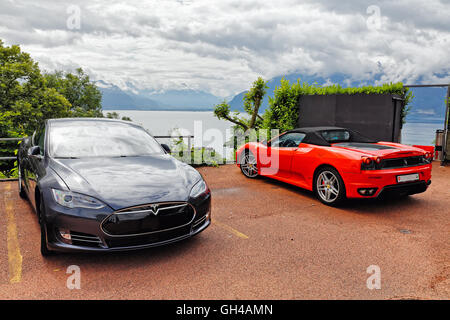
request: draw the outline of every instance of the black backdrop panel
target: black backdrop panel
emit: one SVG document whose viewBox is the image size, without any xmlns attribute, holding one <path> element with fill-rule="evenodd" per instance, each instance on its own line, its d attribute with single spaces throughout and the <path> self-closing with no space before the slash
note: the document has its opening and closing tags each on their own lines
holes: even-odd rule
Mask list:
<svg viewBox="0 0 450 320">
<path fill-rule="evenodd" d="M 402 101 L 392 95 L 362 94 L 354 95 L 320 95 L 302 96 L 299 101 L 299 114 L 298 127 L 319 126 L 335 126 L 349 128 L 358 131 L 367 136 L 380 141 L 387 141 L 400 142 L 400 131 L 401 123 L 400 114 L 402 105 Z"/>
</svg>

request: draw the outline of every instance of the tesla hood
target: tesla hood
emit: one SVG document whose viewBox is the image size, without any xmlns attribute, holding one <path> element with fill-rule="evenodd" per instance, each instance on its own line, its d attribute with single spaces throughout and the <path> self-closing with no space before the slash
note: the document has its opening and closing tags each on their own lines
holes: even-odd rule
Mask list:
<svg viewBox="0 0 450 320">
<path fill-rule="evenodd" d="M 192 187 L 201 177 L 199 173 L 194 168 L 175 159 L 168 155 L 157 155 L 151 156 L 105 158 L 53 159 L 51 166 L 64 181 L 70 190 L 95 197 L 109 205 L 115 210 L 132 206 L 156 202 L 175 201 L 187 201 Z"/>
</svg>

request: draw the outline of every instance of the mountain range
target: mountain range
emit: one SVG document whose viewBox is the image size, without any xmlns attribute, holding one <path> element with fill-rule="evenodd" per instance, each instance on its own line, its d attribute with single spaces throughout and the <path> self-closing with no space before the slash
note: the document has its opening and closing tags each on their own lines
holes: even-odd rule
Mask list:
<svg viewBox="0 0 450 320">
<path fill-rule="evenodd" d="M 209 93 L 203 91 L 186 89 L 184 90 L 168 90 L 163 92 L 147 90 L 138 90 L 134 88 L 130 90 L 122 90 L 117 86 L 100 80 L 95 82 L 102 93 L 102 105 L 104 110 L 176 110 L 205 111 L 212 110 L 215 104 L 219 103 L 221 99 Z"/>
<path fill-rule="evenodd" d="M 122 90 L 117 86 L 100 80 L 96 82 L 103 95 L 102 100 L 103 110 L 162 110 L 207 111 L 213 110 L 214 106 L 224 99 L 207 92 L 189 89 L 179 90 L 156 91 L 148 90 L 139 90 L 133 87 L 128 90 Z M 407 118 L 408 121 L 440 121 L 445 118 L 445 100 L 447 88 L 411 88 L 414 98 L 411 103 L 411 110 Z M 275 77 L 268 81 L 268 89 L 260 110 L 262 113 L 268 106 L 269 96 L 273 96 L 273 92 L 283 78 L 293 83 L 300 79 L 311 84 L 316 83 L 320 85 L 339 84 L 344 87 L 352 86 L 355 87 L 366 85 L 372 85 L 379 79 L 381 75 L 374 75 L 373 80 L 361 82 L 352 80 L 350 76 L 339 73 L 334 74 L 329 77 L 323 77 L 315 75 L 305 75 L 297 73 L 292 73 L 287 75 Z M 243 91 L 230 99 L 229 103 L 232 110 L 243 112 L 243 99 L 247 91 Z"/>
</svg>

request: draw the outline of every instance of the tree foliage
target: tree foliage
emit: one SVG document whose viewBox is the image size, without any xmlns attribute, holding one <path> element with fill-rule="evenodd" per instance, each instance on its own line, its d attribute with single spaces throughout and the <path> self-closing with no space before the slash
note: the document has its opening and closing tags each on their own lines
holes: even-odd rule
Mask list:
<svg viewBox="0 0 450 320">
<path fill-rule="evenodd" d="M 68 100 L 71 105 L 70 110 L 71 116 L 76 117 L 102 117 L 101 97 L 102 98 L 101 93 L 94 83 L 91 82 L 88 75 L 80 68 L 77 68 L 74 74 L 68 73 L 64 74 L 60 71 L 52 73 L 48 73 L 44 75 L 47 87 L 55 88 L 56 90 Z"/>
<path fill-rule="evenodd" d="M 58 72 L 42 74 L 37 63 L 33 61 L 29 54 L 22 51 L 19 46 L 15 45 L 8 47 L 0 39 L 0 137 L 20 137 L 31 135 L 44 120 L 51 118 L 78 117 L 102 117 L 101 106 L 101 94 L 97 87 L 90 81 L 88 76 L 81 69 L 77 69 L 75 74 Z M 0 142 L 0 156 L 11 156 L 17 147 L 16 143 L 10 143 Z M 13 166 L 12 162 L 0 161 L 0 171 L 9 172 Z"/>
<path fill-rule="evenodd" d="M 0 112 L 1 116 L 0 133 L 0 137 L 13 137 L 27 135 L 34 131 L 42 120 L 53 116 L 60 117 L 67 117 L 69 114 L 70 102 L 54 88 L 46 86 L 46 82 L 40 71 L 36 62 L 34 62 L 28 54 L 21 51 L 19 46 L 4 47 L 0 39 Z"/>
<path fill-rule="evenodd" d="M 281 85 L 275 89 L 273 98 L 269 96 L 269 107 L 264 114 L 263 128 L 278 129 L 282 132 L 295 128 L 299 116 L 298 104 L 301 93 L 302 95 L 301 85 L 299 81 L 291 86 L 288 80 L 282 79 L 281 81 Z"/>
<path fill-rule="evenodd" d="M 235 112 L 232 116 L 229 104 L 225 101 L 215 106 L 214 115 L 219 119 L 224 119 L 229 121 L 246 131 L 250 129 L 257 128 L 262 124 L 262 117 L 259 116 L 259 110 L 265 94 L 268 87 L 266 81 L 260 77 L 253 83 L 252 88 L 246 93 L 243 100 L 244 104 L 244 109 L 247 113 L 249 117 L 242 117 L 239 112 Z"/>
<path fill-rule="evenodd" d="M 234 112 L 232 116 L 231 112 L 230 107 L 228 103 L 224 100 L 223 102 L 215 106 L 214 113 L 215 116 L 219 119 L 224 119 L 229 121 L 240 127 L 245 131 L 249 130 L 249 126 L 248 119 L 240 117 L 239 116 L 239 112 Z"/>
<path fill-rule="evenodd" d="M 107 112 L 106 117 L 106 118 L 111 119 L 120 119 L 120 118 L 120 114 L 114 111 L 115 112 Z M 128 121 L 132 121 L 132 119 L 130 117 L 124 116 L 121 119 L 121 120 Z"/>
</svg>

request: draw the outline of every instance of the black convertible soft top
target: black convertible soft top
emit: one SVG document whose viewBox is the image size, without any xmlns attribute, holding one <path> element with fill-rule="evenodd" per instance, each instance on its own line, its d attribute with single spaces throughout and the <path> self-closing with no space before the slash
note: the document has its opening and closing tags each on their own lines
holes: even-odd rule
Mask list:
<svg viewBox="0 0 450 320">
<path fill-rule="evenodd" d="M 321 133 L 325 131 L 347 131 L 351 134 L 349 140 L 344 141 L 347 142 L 372 143 L 378 142 L 363 135 L 356 131 L 347 128 L 335 127 L 327 127 L 310 127 L 298 128 L 288 131 L 288 133 L 295 132 L 303 133 L 306 135 L 302 142 L 305 143 L 322 146 L 331 146 L 331 143 L 325 139 Z M 342 140 L 338 142 L 343 142 Z"/>
</svg>

